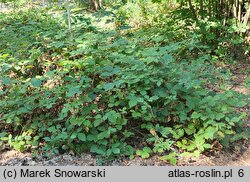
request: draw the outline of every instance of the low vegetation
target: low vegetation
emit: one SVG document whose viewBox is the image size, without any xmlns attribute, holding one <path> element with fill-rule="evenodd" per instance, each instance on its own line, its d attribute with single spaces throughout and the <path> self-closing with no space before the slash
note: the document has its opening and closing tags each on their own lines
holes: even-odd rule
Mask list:
<svg viewBox="0 0 250 182">
<path fill-rule="evenodd" d="M 249 27 L 245 19 L 241 23 L 229 15 L 226 20 L 211 13 L 204 3 L 203 9 L 196 9 L 190 4 L 174 2 L 169 3 L 149 1 L 122 2 L 104 3 L 104 9 L 90 13 L 87 7 L 72 9 L 75 4 L 71 3 L 71 9 L 63 8 L 56 9 L 36 7 L 27 11 L 20 9 L 7 13 L 0 14 L 0 132 L 2 149 L 10 147 L 22 151 L 31 151 L 35 154 L 50 155 L 72 151 L 77 155 L 87 151 L 97 155 L 102 159 L 108 160 L 124 156 L 132 158 L 136 155 L 147 158 L 155 154 L 175 165 L 178 157 L 198 156 L 205 151 L 212 149 L 217 142 L 227 148 L 232 142 L 249 138 L 249 128 L 245 127 L 246 112 L 240 112 L 240 109 L 249 103 L 248 97 L 230 89 L 231 81 L 230 71 L 225 68 L 225 64 L 239 64 L 238 59 L 248 59 L 249 43 Z M 134 11 L 132 7 L 136 7 L 138 11 Z"/>
</svg>

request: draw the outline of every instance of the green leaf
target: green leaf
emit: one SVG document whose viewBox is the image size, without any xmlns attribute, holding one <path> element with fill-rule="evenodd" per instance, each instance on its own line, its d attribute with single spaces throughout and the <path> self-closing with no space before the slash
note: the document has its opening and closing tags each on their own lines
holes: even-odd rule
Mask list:
<svg viewBox="0 0 250 182">
<path fill-rule="evenodd" d="M 93 124 L 94 124 L 94 127 L 96 127 L 100 125 L 103 121 L 102 119 L 98 118 L 96 118 Z"/>
<path fill-rule="evenodd" d="M 147 158 L 151 155 L 149 154 L 153 152 L 152 151 L 149 147 L 144 147 L 143 150 L 138 150 L 137 149 L 136 154 L 142 157 L 143 158 Z"/>
<path fill-rule="evenodd" d="M 214 127 L 210 126 L 207 128 L 206 129 L 204 133 L 204 137 L 207 139 L 214 139 L 214 136 L 217 131 L 218 130 Z"/>
<path fill-rule="evenodd" d="M 201 117 L 202 115 L 202 114 L 195 112 L 193 112 L 191 116 L 192 119 L 197 119 Z"/>
<path fill-rule="evenodd" d="M 100 147 L 97 145 L 92 145 L 90 151 L 91 152 L 96 153 L 101 155 L 105 155 L 105 148 L 104 147 Z"/>
<path fill-rule="evenodd" d="M 36 78 L 32 78 L 31 81 L 32 85 L 36 87 L 40 87 L 42 82 L 41 80 Z"/>
<path fill-rule="evenodd" d="M 150 97 L 149 100 L 151 102 L 156 101 L 159 97 L 155 95 L 155 96 Z"/>
<path fill-rule="evenodd" d="M 71 97 L 75 95 L 76 94 L 80 94 L 81 93 L 80 88 L 80 86 L 77 86 L 70 88 L 68 92 L 66 94 L 67 97 Z"/>
<path fill-rule="evenodd" d="M 55 127 L 56 126 L 52 126 L 48 128 L 48 131 L 51 132 L 56 132 L 57 131 Z"/>
<path fill-rule="evenodd" d="M 107 119 L 113 124 L 114 124 L 118 121 L 117 120 L 121 118 L 121 115 L 115 111 L 113 110 L 112 110 L 108 112 L 104 115 L 103 119 L 105 120 Z"/>
<path fill-rule="evenodd" d="M 108 138 L 110 136 L 108 132 L 109 131 L 102 131 L 104 132 L 100 132 L 97 136 L 97 139 L 100 140 L 106 138 Z"/>
<path fill-rule="evenodd" d="M 136 154 L 140 156 L 143 152 L 142 150 L 138 150 L 137 149 Z"/>
<path fill-rule="evenodd" d="M 236 105 L 238 107 L 243 107 L 247 105 L 247 103 L 243 101 L 239 101 L 241 102 L 237 102 Z"/>
<path fill-rule="evenodd" d="M 84 120 L 86 121 L 83 121 L 84 126 L 85 126 L 89 127 L 91 124 L 92 123 L 88 120 Z"/>
<path fill-rule="evenodd" d="M 134 118 L 138 118 L 142 116 L 143 115 L 139 112 L 134 112 L 136 111 L 132 112 L 132 117 Z"/>
<path fill-rule="evenodd" d="M 184 130 L 183 129 L 179 129 L 178 128 L 177 133 L 179 137 L 179 138 L 183 136 L 184 136 Z"/>
<path fill-rule="evenodd" d="M 3 84 L 10 84 L 11 82 L 9 78 L 10 77 L 4 77 L 3 80 Z"/>
<path fill-rule="evenodd" d="M 115 154 L 120 154 L 120 152 L 121 152 L 119 148 L 112 148 L 112 152 Z"/>
<path fill-rule="evenodd" d="M 190 154 L 190 152 L 183 152 L 181 155 L 182 158 L 188 157 Z"/>
<path fill-rule="evenodd" d="M 78 133 L 78 139 L 82 141 L 86 141 L 86 135 L 83 133 Z"/>
<path fill-rule="evenodd" d="M 230 106 L 225 105 L 223 105 L 222 104 L 221 109 L 223 112 L 227 112 L 228 111 L 228 107 Z"/>
<path fill-rule="evenodd" d="M 129 100 L 129 107 L 131 108 L 135 106 L 136 104 L 137 106 L 137 99 L 135 98 L 136 99 Z"/>
<path fill-rule="evenodd" d="M 200 155 L 200 151 L 199 150 L 195 150 L 193 153 L 194 157 L 199 157 Z"/>
<path fill-rule="evenodd" d="M 150 154 L 146 152 L 143 152 L 141 155 L 141 156 L 143 159 L 148 158 L 149 158 Z"/>
<path fill-rule="evenodd" d="M 153 151 L 148 147 L 144 147 L 143 150 L 144 152 L 151 153 Z"/>
<path fill-rule="evenodd" d="M 90 141 L 95 141 L 96 137 L 94 135 L 90 134 L 87 135 L 87 140 Z"/>
<path fill-rule="evenodd" d="M 232 122 L 236 123 L 240 121 L 240 118 L 238 117 L 234 117 L 231 119 L 231 123 Z"/>
<path fill-rule="evenodd" d="M 75 132 L 71 134 L 70 139 L 75 139 L 76 138 L 78 134 Z"/>
<path fill-rule="evenodd" d="M 205 142 L 205 140 L 203 136 L 201 135 L 197 135 L 199 136 L 195 136 L 195 144 L 198 146 L 203 145 Z"/>
<path fill-rule="evenodd" d="M 173 152 L 168 155 L 164 156 L 159 159 L 164 160 L 166 160 L 170 162 L 170 164 L 175 165 L 177 164 L 177 157 L 176 159 L 177 154 L 174 152 Z"/>
<path fill-rule="evenodd" d="M 185 132 L 189 135 L 193 135 L 191 134 L 195 133 L 196 129 L 195 130 L 195 125 L 192 123 L 191 123 L 187 126 L 189 127 L 184 128 Z"/>
<path fill-rule="evenodd" d="M 210 149 L 211 147 L 211 145 L 209 144 L 205 144 L 202 146 L 206 149 Z"/>
<path fill-rule="evenodd" d="M 114 88 L 114 83 L 108 83 L 103 86 L 103 87 L 105 91 L 106 91 L 110 90 Z"/>
<path fill-rule="evenodd" d="M 217 113 L 219 114 L 216 114 L 216 120 L 218 120 L 218 121 L 225 117 L 225 114 L 221 113 Z"/>
</svg>

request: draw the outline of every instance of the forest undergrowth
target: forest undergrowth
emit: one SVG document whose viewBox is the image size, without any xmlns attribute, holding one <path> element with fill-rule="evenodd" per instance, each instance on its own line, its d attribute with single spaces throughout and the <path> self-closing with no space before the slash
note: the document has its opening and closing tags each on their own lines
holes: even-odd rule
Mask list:
<svg viewBox="0 0 250 182">
<path fill-rule="evenodd" d="M 137 4 L 132 6 L 129 2 L 126 6 L 108 7 L 97 12 L 90 12 L 84 8 L 71 9 L 70 19 L 65 9 L 36 8 L 5 13 L 0 13 L 0 135 L 1 150 L 7 150 L 11 148 L 23 152 L 27 151 L 32 152 L 34 156 L 38 155 L 51 156 L 69 152 L 80 155 L 86 151 L 96 155 L 100 161 L 111 160 L 122 157 L 132 158 L 139 156 L 144 159 L 154 155 L 175 165 L 178 159 L 188 157 L 197 157 L 208 151 L 231 147 L 233 143 L 249 139 L 249 74 L 249 45 L 246 40 L 248 36 L 241 36 L 250 30 L 242 25 L 229 24 L 226 28 L 218 21 L 213 19 L 196 21 L 183 16 L 185 9 L 181 10 L 172 6 L 161 9 L 153 8 L 160 5 L 152 3 L 150 10 Z M 243 64 L 238 58 L 245 59 L 246 70 L 240 68 L 242 75 L 240 85 L 242 92 L 234 88 L 239 80 L 234 78 L 236 68 Z M 132 8 L 140 8 L 137 12 Z"/>
</svg>

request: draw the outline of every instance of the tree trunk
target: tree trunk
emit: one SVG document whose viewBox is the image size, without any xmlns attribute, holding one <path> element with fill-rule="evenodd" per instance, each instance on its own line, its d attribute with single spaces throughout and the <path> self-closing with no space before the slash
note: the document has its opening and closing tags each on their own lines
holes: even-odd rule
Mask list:
<svg viewBox="0 0 250 182">
<path fill-rule="evenodd" d="M 97 11 L 102 8 L 102 3 L 103 5 L 102 1 L 104 0 L 89 0 L 90 8 L 92 10 Z"/>
<path fill-rule="evenodd" d="M 196 10 L 195 10 L 191 0 L 188 0 L 189 6 L 190 9 L 196 21 L 197 20 L 198 20 L 196 13 Z"/>
<path fill-rule="evenodd" d="M 203 0 L 200 0 L 199 4 L 200 2 L 200 13 L 202 20 L 204 17 L 204 9 Z"/>
<path fill-rule="evenodd" d="M 249 20 L 250 14 L 250 4 L 249 7 L 244 17 L 243 16 L 243 21 L 244 25 L 247 25 Z"/>
</svg>

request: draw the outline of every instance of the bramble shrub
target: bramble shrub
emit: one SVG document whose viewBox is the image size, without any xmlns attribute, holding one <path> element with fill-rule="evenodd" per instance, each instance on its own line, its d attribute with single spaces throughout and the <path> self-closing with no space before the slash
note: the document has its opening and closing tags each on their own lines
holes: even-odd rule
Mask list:
<svg viewBox="0 0 250 182">
<path fill-rule="evenodd" d="M 236 108 L 246 105 L 243 96 L 233 91 L 225 91 L 217 92 L 208 89 L 208 85 L 215 85 L 221 73 L 210 63 L 211 55 L 192 52 L 194 46 L 203 49 L 192 36 L 189 40 L 164 43 L 164 45 L 135 38 L 129 33 L 122 34 L 118 31 L 101 32 L 95 28 L 83 17 L 78 21 L 86 21 L 84 30 L 80 27 L 75 29 L 73 43 L 67 39 L 67 32 L 62 26 L 60 31 L 53 32 L 53 27 L 42 28 L 41 37 L 37 43 L 38 47 L 34 46 L 29 50 L 29 54 L 19 59 L 19 54 L 11 51 L 7 41 L 1 44 L 0 67 L 0 131 L 1 141 L 20 151 L 30 150 L 35 151 L 42 151 L 47 154 L 52 153 L 66 152 L 71 150 L 78 154 L 84 151 L 89 151 L 108 159 L 120 156 L 128 156 L 132 157 L 136 154 L 145 159 L 154 153 L 170 154 L 162 157 L 175 165 L 180 149 L 186 154 L 190 153 L 197 155 L 211 147 L 211 143 L 216 140 L 226 144 L 231 141 L 227 139 L 230 135 L 232 140 L 247 137 L 243 127 L 243 119 L 247 113 L 236 112 Z M 26 34 L 32 39 L 37 36 L 20 30 L 31 28 L 27 23 L 31 20 L 20 13 L 19 27 L 7 24 L 7 19 L 0 20 L 5 22 L 6 28 L 1 27 L 1 37 L 11 32 Z M 28 50 L 20 43 L 20 51 Z M 182 52 L 186 49 L 190 50 L 189 55 Z M 162 36 L 162 42 L 166 38 Z M 43 23 L 36 26 L 41 27 Z"/>
</svg>

